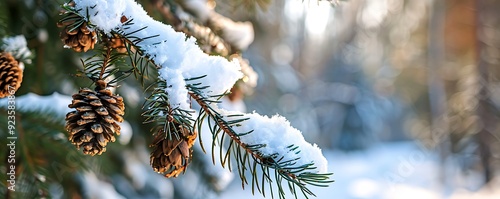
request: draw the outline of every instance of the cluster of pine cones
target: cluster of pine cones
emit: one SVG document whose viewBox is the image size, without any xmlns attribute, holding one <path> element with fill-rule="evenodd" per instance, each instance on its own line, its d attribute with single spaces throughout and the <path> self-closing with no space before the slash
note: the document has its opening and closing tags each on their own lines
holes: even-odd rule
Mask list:
<svg viewBox="0 0 500 199">
<path fill-rule="evenodd" d="M 69 134 L 69 139 L 79 150 L 82 149 L 84 154 L 93 156 L 102 154 L 106 149 L 107 144 L 116 140 L 115 135 L 120 135 L 120 127 L 117 123 L 123 121 L 124 112 L 124 108 L 123 98 L 112 93 L 107 84 L 104 80 L 97 80 L 95 89 L 84 88 L 72 96 L 72 103 L 67 107 L 76 109 L 66 115 L 66 129 Z M 197 136 L 196 132 L 179 124 L 175 120 L 168 123 L 169 129 L 160 129 L 156 134 L 151 145 L 153 149 L 150 155 L 150 163 L 154 171 L 162 174 L 168 177 L 176 177 L 185 171 L 191 159 L 193 146 Z"/>
<path fill-rule="evenodd" d="M 69 134 L 69 140 L 76 146 L 78 150 L 82 149 L 84 154 L 93 156 L 100 155 L 106 151 L 107 144 L 116 140 L 115 135 L 119 135 L 121 129 L 118 123 L 123 121 L 124 111 L 125 107 L 122 97 L 112 93 L 106 81 L 100 79 L 95 81 L 95 90 L 87 88 L 80 89 L 78 93 L 72 96 L 72 103 L 67 107 L 76 109 L 66 115 L 66 123 L 65 127 Z M 60 33 L 60 37 L 65 46 L 72 49 L 77 52 L 86 52 L 94 48 L 98 38 L 98 32 L 90 26 L 86 20 L 82 22 L 83 18 L 73 12 L 65 12 L 67 20 L 61 21 L 57 23 L 58 27 L 63 28 Z M 111 48 L 119 48 L 119 44 L 112 45 L 110 42 L 105 42 L 106 46 L 111 46 Z M 68 4 L 74 7 L 74 1 Z"/>
<path fill-rule="evenodd" d="M 70 48 L 77 52 L 86 52 L 89 50 L 94 49 L 95 45 L 98 41 L 97 31 L 89 26 L 88 22 L 85 21 L 81 23 L 79 22 L 83 19 L 76 14 L 69 12 L 67 15 L 66 20 L 57 22 L 57 26 L 60 28 L 63 28 L 60 33 L 60 37 L 66 48 Z M 114 35 L 110 38 L 103 36 L 102 41 L 105 46 L 116 50 L 121 53 L 126 52 L 125 43 L 122 38 L 121 38 L 116 35 Z"/>
<path fill-rule="evenodd" d="M 125 107 L 122 97 L 115 94 L 111 91 L 106 81 L 100 79 L 95 81 L 95 89 L 84 88 L 72 96 L 73 100 L 67 107 L 75 109 L 66 115 L 66 123 L 65 127 L 69 134 L 68 137 L 72 144 L 76 146 L 79 151 L 81 148 L 84 154 L 93 156 L 100 155 L 106 151 L 107 144 L 116 140 L 115 135 L 120 135 L 120 127 L 118 123 L 123 121 L 124 111 Z M 198 134 L 189 128 L 184 127 L 175 121 L 170 121 L 169 129 L 162 129 L 157 132 L 151 145 L 152 149 L 150 156 L 150 163 L 154 171 L 162 174 L 168 177 L 176 177 L 185 171 L 191 159 L 192 153 L 192 147 Z M 60 34 L 61 39 L 65 45 L 77 52 L 85 52 L 94 48 L 97 41 L 98 35 L 96 31 L 89 27 L 87 22 L 82 23 L 78 26 L 74 26 L 78 18 L 74 13 L 68 13 L 76 16 L 69 20 L 56 24 L 63 29 Z M 20 87 L 23 76 L 23 72 L 22 63 L 17 60 L 9 52 L 0 52 L 0 98 L 8 96 L 14 93 Z M 118 52 L 122 53 L 126 52 L 125 44 L 124 40 L 116 36 L 110 38 L 104 37 L 102 40 L 105 47 L 114 49 Z"/>
<path fill-rule="evenodd" d="M 79 151 L 81 148 L 84 154 L 93 156 L 100 155 L 106 151 L 107 144 L 116 140 L 115 135 L 120 135 L 120 127 L 118 123 L 123 121 L 124 111 L 124 105 L 123 98 L 112 93 L 106 81 L 100 79 L 95 81 L 95 89 L 84 88 L 72 96 L 72 103 L 67 107 L 75 109 L 66 115 L 66 125 L 65 127 L 69 134 L 69 139 L 72 144 L 76 146 Z M 197 136 L 195 132 L 190 129 L 183 126 L 172 120 L 169 125 L 169 129 L 162 129 L 157 132 L 151 145 L 153 150 L 150 155 L 150 163 L 154 171 L 162 174 L 168 177 L 176 177 L 185 171 L 191 159 L 193 145 Z M 60 34 L 60 38 L 66 46 L 77 52 L 85 52 L 94 48 L 100 35 L 104 48 L 112 48 L 120 53 L 126 53 L 125 41 L 117 35 L 110 37 L 100 34 L 86 22 L 80 23 L 78 16 L 73 13 L 66 13 L 72 15 L 71 20 L 61 21 L 57 24 L 62 30 Z M 75 24 L 81 24 L 76 27 Z"/>
<path fill-rule="evenodd" d="M 84 88 L 72 96 L 73 100 L 68 107 L 75 109 L 66 115 L 66 123 L 65 127 L 69 134 L 69 139 L 73 145 L 82 150 L 84 154 L 93 156 L 100 155 L 106 151 L 107 144 L 116 140 L 115 135 L 120 135 L 120 127 L 118 123 L 123 121 L 124 111 L 125 107 L 122 97 L 112 93 L 106 81 L 100 79 L 95 81 L 95 89 Z M 157 132 L 151 145 L 153 150 L 150 155 L 150 163 L 155 172 L 161 173 L 167 177 L 176 177 L 185 171 L 191 159 L 192 153 L 192 147 L 198 134 L 189 128 L 187 128 L 172 120 L 169 125 L 169 129 L 162 129 Z M 66 46 L 71 48 L 77 52 L 85 52 L 93 48 L 97 42 L 97 32 L 89 27 L 87 22 L 82 23 L 78 26 L 74 26 L 78 20 L 77 14 L 69 13 L 71 15 L 75 15 L 72 19 L 56 24 L 63 29 L 60 35 L 61 39 Z M 17 60 L 8 52 L 0 52 L 0 98 L 8 96 L 12 94 L 19 88 L 22 81 L 23 74 L 22 63 Z M 114 35 L 111 39 L 104 36 L 102 40 L 106 48 L 111 48 L 121 53 L 126 52 L 124 40 Z"/>
</svg>

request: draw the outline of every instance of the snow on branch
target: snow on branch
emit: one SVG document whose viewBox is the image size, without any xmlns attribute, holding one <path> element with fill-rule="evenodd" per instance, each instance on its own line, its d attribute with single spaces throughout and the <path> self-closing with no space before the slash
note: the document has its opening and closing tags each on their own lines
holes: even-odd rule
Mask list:
<svg viewBox="0 0 500 199">
<path fill-rule="evenodd" d="M 281 161 L 289 161 L 294 162 L 295 166 L 299 166 L 314 163 L 314 169 L 298 172 L 298 174 L 305 172 L 318 173 L 327 173 L 327 160 L 322 154 L 321 150 L 316 144 L 312 145 L 305 140 L 301 132 L 290 125 L 286 118 L 279 115 L 275 115 L 271 117 L 263 116 L 257 113 L 246 114 L 238 112 L 220 110 L 220 111 L 224 117 L 229 117 L 233 120 L 248 118 L 233 128 L 237 134 L 240 134 L 239 139 L 247 145 L 265 145 L 265 147 L 259 148 L 258 151 L 264 156 L 272 156 L 275 154 L 279 154 Z M 301 151 L 297 154 L 296 151 L 290 150 L 291 145 L 298 148 Z M 244 133 L 252 131 L 252 133 L 246 134 Z"/>
<path fill-rule="evenodd" d="M 22 96 L 16 97 L 16 108 L 24 112 L 42 112 L 51 114 L 58 118 L 64 118 L 67 113 L 72 109 L 67 108 L 67 104 L 71 103 L 71 96 L 63 95 L 55 92 L 51 95 L 45 96 L 41 96 L 33 93 L 29 93 Z M 0 107 L 6 107 L 8 99 L 0 99 Z"/>
<path fill-rule="evenodd" d="M 17 35 L 19 36 L 6 37 L 2 39 L 2 45 L 0 46 L 0 50 L 3 51 L 11 53 L 17 60 L 26 62 L 27 64 L 31 64 L 31 60 L 29 59 L 32 54 L 28 47 L 27 48 L 27 43 L 26 38 L 22 35 Z"/>
<path fill-rule="evenodd" d="M 142 50 L 145 56 L 159 66 L 159 76 L 167 82 L 168 86 L 166 91 L 169 96 L 169 102 L 173 108 L 190 109 L 185 79 L 190 79 L 198 77 L 206 76 L 190 83 L 200 83 L 210 88 L 204 92 L 205 97 L 219 95 L 224 93 L 232 87 L 236 81 L 242 77 L 239 64 L 236 60 L 231 61 L 219 56 L 210 56 L 204 53 L 196 43 L 195 38 L 188 37 L 183 33 L 177 32 L 170 26 L 157 21 L 148 16 L 142 7 L 133 0 L 75 0 L 75 7 L 79 14 L 88 18 L 91 24 L 100 30 L 107 34 L 112 32 L 116 32 L 133 42 L 135 46 Z"/>
</svg>

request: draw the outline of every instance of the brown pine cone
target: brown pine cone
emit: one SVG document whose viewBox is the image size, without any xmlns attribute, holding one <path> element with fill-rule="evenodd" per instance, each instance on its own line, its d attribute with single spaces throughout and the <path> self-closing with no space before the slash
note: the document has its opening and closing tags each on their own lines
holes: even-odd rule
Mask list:
<svg viewBox="0 0 500 199">
<path fill-rule="evenodd" d="M 103 36 L 103 41 L 106 45 L 108 47 L 112 49 L 116 49 L 116 51 L 120 53 L 124 53 L 128 51 L 127 50 L 125 46 L 125 41 L 117 35 L 112 35 L 114 36 L 110 38 L 104 37 Z"/>
<path fill-rule="evenodd" d="M 192 147 L 195 141 L 196 137 L 196 132 L 193 132 L 188 129 L 176 124 L 173 121 L 170 125 L 170 132 L 172 132 L 169 138 L 166 135 L 164 130 L 162 129 L 158 131 L 150 147 L 154 147 L 150 157 L 150 163 L 154 171 L 162 174 L 169 178 L 176 177 L 181 173 L 185 172 L 186 168 L 191 160 L 192 151 Z"/>
<path fill-rule="evenodd" d="M 4 98 L 16 92 L 20 86 L 22 82 L 23 76 L 23 70 L 19 66 L 19 62 L 9 53 L 5 52 L 1 52 L 0 55 L 0 98 Z"/>
<path fill-rule="evenodd" d="M 65 28 L 60 32 L 60 37 L 64 44 L 77 52 L 85 52 L 89 50 L 94 48 L 94 46 L 97 41 L 97 35 L 96 31 L 90 30 L 87 25 L 87 22 L 82 23 L 79 27 L 72 26 L 76 22 L 76 18 L 75 20 L 69 20 L 62 22 L 58 22 L 56 26 Z"/>
<path fill-rule="evenodd" d="M 100 155 L 105 152 L 107 143 L 115 141 L 115 134 L 120 135 L 120 127 L 117 122 L 123 122 L 124 108 L 123 98 L 114 94 L 108 89 L 106 89 L 107 85 L 105 81 L 101 80 L 96 81 L 97 86 L 95 90 L 96 91 L 86 88 L 81 89 L 78 94 L 74 94 L 72 102 L 68 107 L 77 109 L 75 111 L 69 112 L 66 116 L 66 129 L 69 133 L 69 140 L 79 149 L 83 146 L 83 153 L 87 155 Z"/>
</svg>

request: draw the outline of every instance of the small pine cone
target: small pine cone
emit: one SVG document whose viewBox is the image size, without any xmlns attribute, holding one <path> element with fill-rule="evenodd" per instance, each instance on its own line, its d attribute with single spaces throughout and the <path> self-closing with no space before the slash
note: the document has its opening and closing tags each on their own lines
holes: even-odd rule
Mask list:
<svg viewBox="0 0 500 199">
<path fill-rule="evenodd" d="M 154 171 L 162 174 L 169 178 L 176 177 L 181 173 L 185 172 L 186 169 L 191 159 L 192 151 L 192 147 L 195 141 L 196 137 L 196 132 L 193 132 L 188 129 L 183 127 L 180 124 L 175 127 L 175 124 L 170 124 L 170 132 L 176 132 L 177 136 L 172 133 L 171 137 L 167 137 L 163 129 L 159 130 L 155 137 L 151 146 L 149 147 L 153 147 L 150 158 L 150 163 Z"/>
<path fill-rule="evenodd" d="M 20 86 L 22 82 L 23 76 L 23 69 L 19 66 L 19 62 L 9 53 L 5 52 L 1 52 L 0 55 L 0 98 L 3 98 L 12 94 L 16 92 Z"/>
<path fill-rule="evenodd" d="M 66 129 L 69 133 L 69 140 L 79 149 L 83 146 L 83 153 L 87 155 L 99 155 L 106 151 L 106 146 L 108 142 L 114 142 L 115 138 L 114 134 L 120 135 L 120 127 L 117 122 L 123 122 L 124 108 L 123 98 L 114 94 L 108 89 L 106 89 L 106 84 L 103 80 L 99 80 L 96 82 L 97 86 L 95 91 L 87 88 L 83 88 L 76 94 L 72 96 L 72 103 L 67 107 L 76 109 L 76 111 L 69 112 L 66 116 Z"/>
<path fill-rule="evenodd" d="M 116 51 L 120 53 L 124 53 L 128 51 L 127 50 L 125 46 L 125 41 L 117 35 L 112 35 L 114 36 L 110 38 L 104 37 L 103 37 L 104 39 L 103 40 L 108 47 L 112 49 L 116 49 Z"/>
<path fill-rule="evenodd" d="M 94 46 L 97 41 L 97 35 L 96 31 L 90 30 L 87 25 L 87 22 L 82 23 L 79 27 L 75 27 L 71 25 L 76 22 L 73 20 L 68 20 L 68 21 L 56 23 L 58 27 L 64 27 L 60 34 L 60 37 L 64 44 L 72 49 L 77 52 L 85 52 L 89 50 L 94 48 Z"/>
</svg>

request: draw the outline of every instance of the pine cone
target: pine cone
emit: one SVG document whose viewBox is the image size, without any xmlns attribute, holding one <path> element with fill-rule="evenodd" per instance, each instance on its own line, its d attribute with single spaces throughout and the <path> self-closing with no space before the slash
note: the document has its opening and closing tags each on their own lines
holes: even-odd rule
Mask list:
<svg viewBox="0 0 500 199">
<path fill-rule="evenodd" d="M 113 49 L 117 49 L 115 50 L 120 53 L 124 53 L 128 51 L 127 50 L 125 46 L 125 41 L 117 35 L 113 35 L 111 38 L 105 37 L 103 37 L 103 41 L 106 45 L 108 47 Z"/>
<path fill-rule="evenodd" d="M 87 22 L 82 23 L 80 26 L 76 27 L 72 26 L 76 20 L 69 20 L 65 21 L 56 23 L 58 27 L 66 27 L 60 32 L 60 37 L 64 44 L 77 52 L 85 52 L 89 50 L 89 49 L 93 49 L 95 44 L 97 40 L 97 35 L 96 31 L 90 30 L 87 25 Z"/>
<path fill-rule="evenodd" d="M 96 91 L 86 88 L 81 89 L 78 94 L 74 94 L 72 102 L 68 107 L 77 109 L 75 111 L 69 112 L 66 116 L 66 129 L 69 133 L 69 140 L 79 149 L 83 146 L 83 153 L 87 155 L 99 155 L 106 151 L 106 146 L 108 142 L 114 142 L 115 138 L 114 134 L 120 135 L 120 127 L 117 122 L 123 122 L 124 108 L 123 98 L 114 94 L 108 89 L 106 89 L 106 82 L 99 80 L 96 82 L 97 86 L 95 90 Z"/>
<path fill-rule="evenodd" d="M 9 53 L 5 52 L 1 52 L 0 55 L 0 98 L 3 98 L 17 91 L 20 86 L 22 82 L 23 74 L 23 70 L 19 66 L 19 62 Z"/>
<path fill-rule="evenodd" d="M 151 146 L 149 147 L 153 147 L 150 158 L 150 163 L 154 170 L 154 171 L 162 174 L 169 178 L 176 177 L 181 173 L 185 172 L 186 169 L 191 159 L 192 151 L 192 147 L 195 141 L 196 137 L 196 132 L 192 132 L 188 129 L 181 126 L 171 123 L 170 127 L 170 131 L 173 134 L 167 139 L 164 129 L 159 130 L 155 137 Z M 174 135 L 173 131 L 178 135 Z"/>
</svg>

